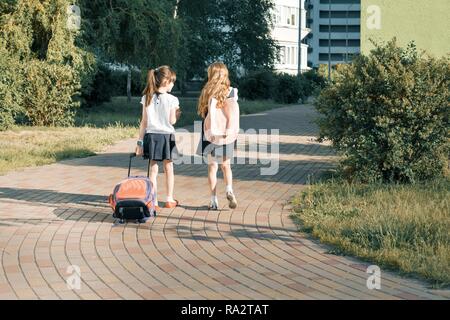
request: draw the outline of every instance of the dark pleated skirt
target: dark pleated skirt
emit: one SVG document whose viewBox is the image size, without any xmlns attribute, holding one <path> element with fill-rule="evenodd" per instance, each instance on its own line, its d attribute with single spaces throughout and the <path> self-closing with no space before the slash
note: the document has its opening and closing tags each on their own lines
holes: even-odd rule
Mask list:
<svg viewBox="0 0 450 320">
<path fill-rule="evenodd" d="M 150 159 L 155 161 L 172 160 L 177 159 L 178 153 L 176 146 L 175 139 L 175 134 L 166 134 L 146 133 L 144 137 L 144 159 Z"/>
</svg>

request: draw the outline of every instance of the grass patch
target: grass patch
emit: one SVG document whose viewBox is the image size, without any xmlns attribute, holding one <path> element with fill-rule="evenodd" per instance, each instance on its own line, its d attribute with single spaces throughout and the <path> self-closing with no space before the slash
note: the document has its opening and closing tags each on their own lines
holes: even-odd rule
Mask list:
<svg viewBox="0 0 450 320">
<path fill-rule="evenodd" d="M 43 165 L 53 163 L 60 160 L 72 158 L 77 158 L 90 156 L 104 149 L 105 146 L 110 145 L 119 140 L 136 136 L 138 131 L 135 127 L 111 126 L 102 128 L 80 127 L 70 127 L 66 128 L 58 127 L 54 128 L 40 127 L 29 127 L 19 126 L 6 131 L 0 132 L 0 174 L 4 174 L 10 171 L 26 167 Z"/>
<path fill-rule="evenodd" d="M 301 230 L 310 233 L 321 241 L 335 246 L 337 252 L 357 256 L 387 269 L 398 271 L 411 276 L 418 276 L 431 282 L 434 287 L 449 287 L 450 280 L 450 178 L 412 185 L 360 184 L 351 184 L 338 180 L 321 181 L 311 186 L 293 199 L 294 214 L 292 216 Z"/>
</svg>

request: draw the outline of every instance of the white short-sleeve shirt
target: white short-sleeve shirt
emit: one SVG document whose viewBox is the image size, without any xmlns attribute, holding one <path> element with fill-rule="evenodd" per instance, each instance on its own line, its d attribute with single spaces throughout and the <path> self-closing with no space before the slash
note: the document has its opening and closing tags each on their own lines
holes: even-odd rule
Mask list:
<svg viewBox="0 0 450 320">
<path fill-rule="evenodd" d="M 172 109 L 179 109 L 179 99 L 176 97 L 168 93 L 163 93 L 158 95 L 154 94 L 150 104 L 146 107 L 147 117 L 147 125 L 146 132 L 149 133 L 170 134 L 175 132 L 174 126 L 170 124 L 170 113 Z M 141 100 L 141 104 L 144 105 L 145 104 L 146 96 L 143 96 Z"/>
</svg>

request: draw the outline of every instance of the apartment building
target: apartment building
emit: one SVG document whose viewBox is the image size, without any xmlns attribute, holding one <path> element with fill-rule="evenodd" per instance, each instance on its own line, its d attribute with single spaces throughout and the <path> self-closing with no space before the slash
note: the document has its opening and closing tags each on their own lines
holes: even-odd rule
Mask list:
<svg viewBox="0 0 450 320">
<path fill-rule="evenodd" d="M 305 0 L 275 0 L 275 9 L 273 13 L 274 28 L 272 32 L 272 36 L 273 38 L 281 48 L 280 56 L 278 60 L 275 64 L 275 71 L 292 74 L 298 74 L 299 54 L 299 22 L 301 25 L 301 39 L 305 39 L 309 32 L 309 30 L 306 26 L 306 19 Z M 307 65 L 308 45 L 302 42 L 300 46 L 301 54 L 301 62 L 300 60 L 301 71 L 303 72 L 309 69 Z M 301 5 L 301 16 L 299 9 Z"/>
<path fill-rule="evenodd" d="M 351 62 L 353 56 L 360 53 L 361 25 L 361 0 L 306 0 L 305 6 L 307 11 L 306 20 L 306 25 L 312 32 L 307 36 L 306 43 L 309 47 L 308 54 L 308 67 L 316 67 L 321 64 L 328 64 L 330 60 L 332 65 Z"/>
</svg>

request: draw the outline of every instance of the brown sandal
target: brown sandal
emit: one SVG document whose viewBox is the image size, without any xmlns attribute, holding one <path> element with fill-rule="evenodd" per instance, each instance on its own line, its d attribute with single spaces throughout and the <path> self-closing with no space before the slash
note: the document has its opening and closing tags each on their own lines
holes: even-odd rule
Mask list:
<svg viewBox="0 0 450 320">
<path fill-rule="evenodd" d="M 166 202 L 164 208 L 174 208 L 178 206 L 179 204 L 178 200 L 175 200 L 175 202 Z"/>
</svg>

